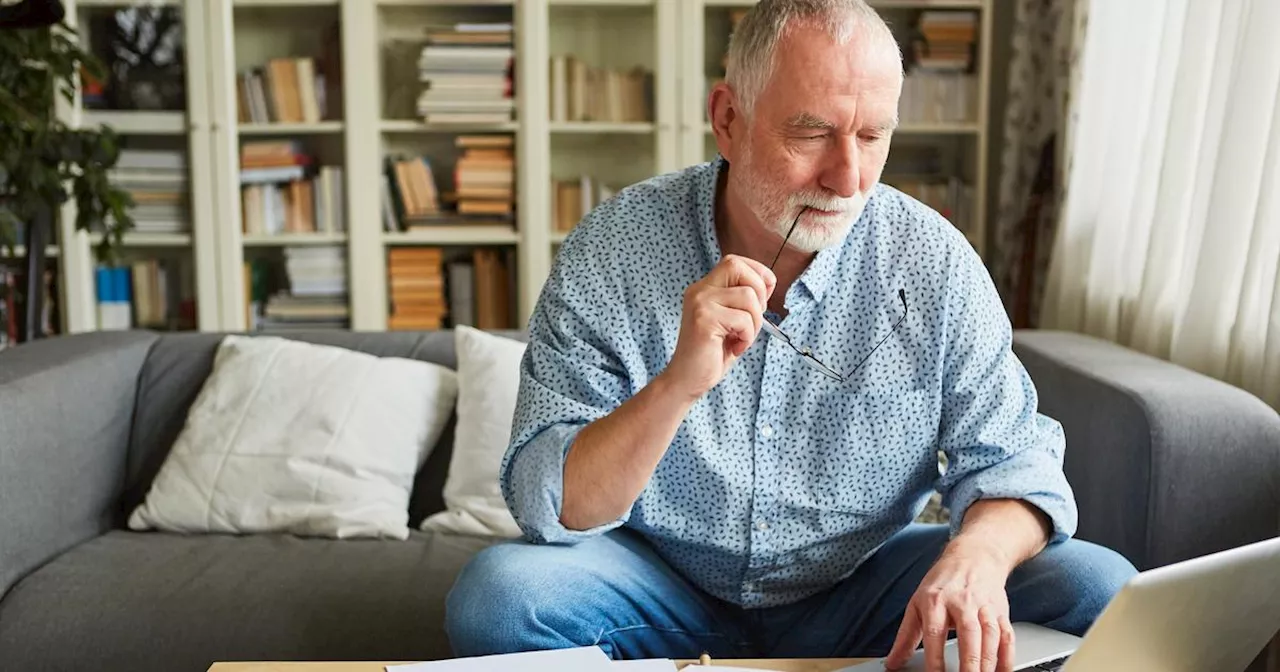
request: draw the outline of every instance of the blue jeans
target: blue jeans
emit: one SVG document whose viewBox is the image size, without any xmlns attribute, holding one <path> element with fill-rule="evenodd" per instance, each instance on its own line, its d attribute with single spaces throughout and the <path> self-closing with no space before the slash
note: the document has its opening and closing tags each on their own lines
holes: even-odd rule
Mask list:
<svg viewBox="0 0 1280 672">
<path fill-rule="evenodd" d="M 446 629 L 456 656 L 467 656 L 596 645 L 616 660 L 653 657 L 695 658 L 704 651 L 715 657 L 878 657 L 888 654 L 910 598 L 948 540 L 947 526 L 916 524 L 897 534 L 848 578 L 829 589 L 790 605 L 748 610 L 706 594 L 669 567 L 637 533 L 621 529 L 572 545 L 534 545 L 522 542 L 504 543 L 484 550 L 465 567 L 447 599 Z M 1074 634 L 1082 634 L 1135 570 L 1120 554 L 1085 541 L 1071 540 L 1051 547 L 1014 570 L 1007 584 L 1012 621 L 1036 623 Z"/>
</svg>

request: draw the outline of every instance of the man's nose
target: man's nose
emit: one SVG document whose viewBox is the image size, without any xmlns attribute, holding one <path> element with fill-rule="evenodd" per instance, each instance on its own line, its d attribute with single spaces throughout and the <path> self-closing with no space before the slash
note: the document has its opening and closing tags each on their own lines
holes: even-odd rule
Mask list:
<svg viewBox="0 0 1280 672">
<path fill-rule="evenodd" d="M 821 178 L 821 186 L 843 198 L 850 198 L 858 192 L 860 180 L 859 162 L 860 152 L 856 136 L 840 134 L 831 148 Z"/>
</svg>

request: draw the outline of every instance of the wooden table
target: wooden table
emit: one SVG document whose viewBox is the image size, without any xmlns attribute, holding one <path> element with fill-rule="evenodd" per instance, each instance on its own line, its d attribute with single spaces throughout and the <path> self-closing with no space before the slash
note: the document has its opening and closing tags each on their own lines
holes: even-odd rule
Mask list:
<svg viewBox="0 0 1280 672">
<path fill-rule="evenodd" d="M 384 672 L 384 665 L 399 663 L 392 662 L 238 662 L 234 663 L 215 663 L 207 672 Z M 773 670 L 780 672 L 829 672 L 865 661 L 861 659 L 745 659 L 733 660 L 725 659 L 714 662 L 727 666 Z M 676 668 L 687 668 L 692 671 L 697 669 L 696 661 L 676 660 Z"/>
</svg>

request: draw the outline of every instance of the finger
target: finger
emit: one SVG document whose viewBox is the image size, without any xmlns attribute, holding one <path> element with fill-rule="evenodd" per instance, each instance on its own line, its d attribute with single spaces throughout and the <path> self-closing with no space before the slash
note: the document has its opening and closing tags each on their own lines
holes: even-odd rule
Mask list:
<svg viewBox="0 0 1280 672">
<path fill-rule="evenodd" d="M 1013 628 L 1007 615 L 1000 615 L 999 622 L 1001 633 L 998 658 L 998 672 L 1013 672 L 1014 668 L 1015 652 L 1015 637 Z"/>
<path fill-rule="evenodd" d="M 949 631 L 948 622 L 948 615 L 945 605 L 941 602 L 936 602 L 924 612 L 923 631 L 923 638 L 927 672 L 946 672 L 945 667 L 944 649 Z"/>
<path fill-rule="evenodd" d="M 755 326 L 754 331 L 759 331 L 763 321 L 763 304 L 759 303 L 757 293 L 749 287 L 740 286 L 736 287 L 707 290 L 707 299 L 724 307 L 748 313 L 751 317 Z"/>
<path fill-rule="evenodd" d="M 961 604 L 953 604 L 949 613 L 951 620 L 957 632 L 960 666 L 960 672 L 981 672 L 981 666 L 983 638 L 982 627 L 976 610 Z"/>
<path fill-rule="evenodd" d="M 767 292 L 766 298 L 772 294 L 776 286 L 776 276 L 772 270 L 765 264 L 749 257 L 741 257 L 740 259 L 753 268 L 761 277 L 764 280 Z"/>
<path fill-rule="evenodd" d="M 708 278 L 713 286 L 722 287 L 733 287 L 743 285 L 749 286 L 756 290 L 762 305 L 766 304 L 771 293 L 768 287 L 765 276 L 761 274 L 758 262 L 741 257 L 730 255 L 721 262 Z"/>
<path fill-rule="evenodd" d="M 885 668 L 895 670 L 902 668 L 914 653 L 921 641 L 923 634 L 920 618 L 914 605 L 908 605 L 894 643 L 885 661 Z"/>
<path fill-rule="evenodd" d="M 741 310 L 719 307 L 718 321 L 725 333 L 725 343 L 733 357 L 740 357 L 752 344 L 758 332 L 755 322 L 749 314 Z"/>
<path fill-rule="evenodd" d="M 982 634 L 981 672 L 996 672 L 1000 651 L 1002 632 L 1000 621 L 993 608 L 989 607 L 984 607 L 978 611 Z"/>
</svg>

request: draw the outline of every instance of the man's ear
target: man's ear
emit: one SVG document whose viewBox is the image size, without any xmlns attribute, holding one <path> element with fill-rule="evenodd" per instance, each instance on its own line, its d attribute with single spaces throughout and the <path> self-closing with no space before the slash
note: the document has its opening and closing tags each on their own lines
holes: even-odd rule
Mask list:
<svg viewBox="0 0 1280 672">
<path fill-rule="evenodd" d="M 728 84 L 722 81 L 714 85 L 708 96 L 707 110 L 719 153 L 731 163 L 736 157 L 736 148 L 741 146 L 744 139 L 740 134 L 745 133 L 744 125 L 736 122 L 743 121 L 736 94 Z"/>
</svg>

